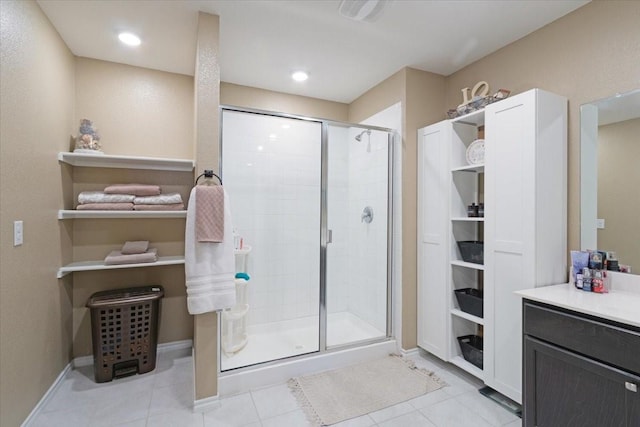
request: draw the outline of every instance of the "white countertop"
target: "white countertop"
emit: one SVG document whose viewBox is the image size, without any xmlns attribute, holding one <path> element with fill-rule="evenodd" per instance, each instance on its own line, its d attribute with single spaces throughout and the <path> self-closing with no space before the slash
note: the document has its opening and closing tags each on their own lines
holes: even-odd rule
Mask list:
<svg viewBox="0 0 640 427">
<path fill-rule="evenodd" d="M 569 284 L 556 285 L 518 291 L 516 294 L 525 298 L 586 314 L 634 326 L 640 327 L 640 293 L 632 292 L 625 290 L 613 290 L 606 294 L 601 294 L 582 291 Z"/>
</svg>

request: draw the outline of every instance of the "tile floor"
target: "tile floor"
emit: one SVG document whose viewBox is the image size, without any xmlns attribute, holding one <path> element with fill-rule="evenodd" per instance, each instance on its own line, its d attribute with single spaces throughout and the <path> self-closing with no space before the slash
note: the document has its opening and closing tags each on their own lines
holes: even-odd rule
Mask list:
<svg viewBox="0 0 640 427">
<path fill-rule="evenodd" d="M 97 384 L 93 381 L 92 367 L 79 368 L 68 373 L 66 377 L 31 426 L 63 427 L 88 426 L 118 426 L 141 427 L 149 426 L 204 427 L 301 427 L 309 425 L 302 411 L 285 383 L 279 384 L 220 399 L 219 406 L 204 413 L 192 413 L 192 358 L 182 351 L 159 354 L 155 371 L 148 374 L 120 379 L 109 383 Z M 460 427 L 521 426 L 521 420 L 477 392 L 482 385 L 479 381 L 456 368 L 426 354 L 412 357 L 418 366 L 433 371 L 449 385 L 444 388 L 382 410 L 334 425 L 338 427 Z"/>
</svg>

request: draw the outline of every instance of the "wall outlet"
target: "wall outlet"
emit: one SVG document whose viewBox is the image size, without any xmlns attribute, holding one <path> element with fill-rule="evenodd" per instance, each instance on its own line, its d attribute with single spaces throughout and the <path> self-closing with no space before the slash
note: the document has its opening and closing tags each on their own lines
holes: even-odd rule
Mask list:
<svg viewBox="0 0 640 427">
<path fill-rule="evenodd" d="M 19 246 L 23 244 L 23 221 L 14 221 L 14 246 Z"/>
<path fill-rule="evenodd" d="M 604 229 L 605 227 L 605 219 L 601 219 L 599 217 L 596 221 L 597 229 Z"/>
</svg>

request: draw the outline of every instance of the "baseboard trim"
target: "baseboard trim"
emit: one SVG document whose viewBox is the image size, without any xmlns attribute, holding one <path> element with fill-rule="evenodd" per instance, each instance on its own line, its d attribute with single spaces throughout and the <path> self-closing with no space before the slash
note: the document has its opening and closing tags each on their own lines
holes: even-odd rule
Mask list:
<svg viewBox="0 0 640 427">
<path fill-rule="evenodd" d="M 200 412 L 204 412 L 219 407 L 220 404 L 219 395 L 213 396 L 197 400 L 194 400 L 193 407 L 193 413 Z"/>
<path fill-rule="evenodd" d="M 28 416 L 20 426 L 25 427 L 30 426 L 32 422 L 36 419 L 40 412 L 46 405 L 51 397 L 60 386 L 63 379 L 64 379 L 68 372 L 72 370 L 72 363 L 68 363 L 63 369 L 43 396 L 32 410 Z"/>
<path fill-rule="evenodd" d="M 419 355 L 419 349 L 420 348 L 416 347 L 415 348 L 407 350 L 403 349 L 401 349 L 401 355 L 404 357 L 411 357 Z"/>
<path fill-rule="evenodd" d="M 183 340 L 166 343 L 158 344 L 157 349 L 157 354 L 167 353 L 165 352 L 187 349 L 191 349 L 193 345 L 192 340 Z M 89 366 L 93 365 L 93 356 L 81 356 L 73 359 L 72 364 L 73 368 Z"/>
<path fill-rule="evenodd" d="M 43 396 L 32 410 L 29 415 L 21 425 L 21 427 L 28 427 L 46 405 L 51 396 L 57 389 L 62 381 L 69 371 L 81 367 L 89 366 L 93 365 L 93 356 L 84 356 L 75 358 L 69 363 L 64 368 Z M 158 344 L 157 349 L 157 353 L 160 354 L 172 351 L 192 349 L 193 344 L 193 340 L 182 340 L 166 343 Z"/>
</svg>

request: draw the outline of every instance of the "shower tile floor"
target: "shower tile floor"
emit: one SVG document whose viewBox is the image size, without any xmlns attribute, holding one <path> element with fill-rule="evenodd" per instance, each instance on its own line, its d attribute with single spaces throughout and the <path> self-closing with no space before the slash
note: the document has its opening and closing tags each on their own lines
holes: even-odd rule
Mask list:
<svg viewBox="0 0 640 427">
<path fill-rule="evenodd" d="M 248 327 L 248 341 L 245 347 L 237 353 L 229 355 L 223 353 L 221 359 L 221 370 L 224 371 L 267 361 L 318 351 L 319 321 L 317 315 L 298 319 L 262 324 Z M 386 336 L 386 332 L 379 330 L 350 312 L 329 313 L 327 324 L 327 347 L 357 342 Z"/>
<path fill-rule="evenodd" d="M 203 413 L 193 413 L 191 408 L 193 399 L 192 362 L 190 350 L 159 353 L 156 370 L 147 374 L 120 379 L 109 383 L 97 384 L 93 381 L 92 366 L 82 367 L 69 372 L 30 426 L 63 427 L 105 426 L 154 427 L 301 427 L 310 426 L 297 402 L 285 383 L 276 384 L 229 397 L 222 397 L 217 406 Z M 521 426 L 521 420 L 514 415 L 478 393 L 482 383 L 464 372 L 421 351 L 418 355 L 411 356 L 418 366 L 432 371 L 448 383 L 447 387 L 410 400 L 333 426 L 339 427 L 496 427 L 500 426 L 511 427 Z"/>
</svg>

